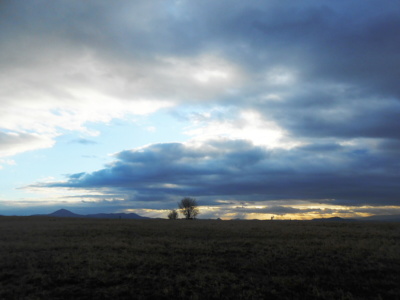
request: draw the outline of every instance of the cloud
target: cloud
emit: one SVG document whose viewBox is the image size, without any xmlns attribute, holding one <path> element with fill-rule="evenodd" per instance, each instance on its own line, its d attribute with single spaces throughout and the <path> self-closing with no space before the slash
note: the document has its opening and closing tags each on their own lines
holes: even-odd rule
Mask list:
<svg viewBox="0 0 400 300">
<path fill-rule="evenodd" d="M 3 5 L 1 16 L 3 29 L 0 38 L 8 42 L 2 43 L 0 61 L 3 70 L 0 80 L 1 94 L 0 127 L 9 130 L 55 131 L 59 128 L 85 131 L 87 122 L 105 122 L 131 114 L 149 114 L 162 108 L 193 103 L 231 105 L 243 110 L 256 110 L 269 122 L 295 136 L 299 135 L 313 138 L 325 136 L 341 138 L 378 137 L 398 138 L 399 89 L 397 80 L 400 67 L 398 47 L 400 39 L 395 29 L 400 26 L 392 1 L 381 1 L 379 11 L 371 1 L 322 3 L 318 1 L 291 3 L 284 1 L 245 3 L 238 1 L 203 1 L 199 3 L 188 1 L 138 1 L 119 5 L 103 2 L 39 1 L 34 5 L 24 1 L 13 1 Z"/>
<path fill-rule="evenodd" d="M 68 181 L 37 184 L 43 188 L 70 188 L 107 191 L 107 193 L 118 195 L 129 201 L 150 201 L 167 202 L 178 197 L 189 195 L 206 198 L 233 199 L 247 201 L 266 201 L 290 199 L 305 200 L 318 203 L 327 203 L 341 205 L 372 205 L 395 204 L 400 196 L 396 187 L 399 177 L 396 167 L 395 159 L 388 159 L 379 153 L 373 153 L 350 145 L 346 146 L 333 144 L 305 146 L 286 150 L 273 150 L 251 144 L 243 140 L 213 140 L 206 143 L 176 143 L 156 144 L 141 148 L 119 152 L 115 156 L 116 160 L 103 169 L 90 173 L 81 173 L 69 176 Z M 216 203 L 212 201 L 208 204 Z"/>
<path fill-rule="evenodd" d="M 265 214 L 280 215 L 305 213 L 314 212 L 318 211 L 319 212 L 322 210 L 318 209 L 300 209 L 291 207 L 279 206 L 254 207 L 249 207 L 243 206 L 241 207 L 235 207 L 234 209 L 230 209 L 225 213 L 234 213 L 247 215 L 250 214 Z"/>
<path fill-rule="evenodd" d="M 161 2 L 148 3 L 140 1 L 122 6 L 90 1 L 86 3 L 62 1 L 57 4 L 47 1 L 39 1 L 34 5 L 21 1 L 4 4 L 0 15 L 2 27 L 0 38 L 5 41 L 0 47 L 0 63 L 3 71 L 0 77 L 0 130 L 21 133 L 28 131 L 42 136 L 58 135 L 66 131 L 79 131 L 90 135 L 98 134 L 86 126 L 91 123 L 106 123 L 117 118 L 124 118 L 133 115 L 147 115 L 164 108 L 188 101 L 207 101 L 230 93 L 233 88 L 241 85 L 242 76 L 239 68 L 216 53 L 200 52 L 183 57 L 168 47 L 176 44 L 179 35 L 171 36 L 170 21 L 177 26 L 169 17 L 173 13 Z M 135 17 L 129 12 L 135 12 Z"/>
<path fill-rule="evenodd" d="M 75 139 L 70 142 L 72 143 L 76 143 L 84 145 L 94 145 L 98 143 L 96 142 L 95 141 L 83 138 L 78 138 L 80 139 Z"/>
<path fill-rule="evenodd" d="M 2 132 L 0 133 L 0 157 L 3 157 L 15 155 L 15 154 L 27 151 L 44 148 L 48 148 L 53 146 L 54 142 L 51 135 L 41 135 L 29 133 Z"/>
<path fill-rule="evenodd" d="M 214 111 L 203 113 L 197 113 L 193 115 L 192 125 L 185 133 L 197 141 L 206 141 L 212 139 L 226 138 L 234 140 L 246 140 L 256 145 L 262 145 L 268 148 L 290 148 L 302 143 L 292 138 L 288 138 L 288 133 L 276 123 L 272 121 L 265 120 L 259 112 L 252 110 L 244 110 L 237 112 L 233 110 L 223 111 Z M 216 113 L 221 116 L 215 117 Z M 225 116 L 229 113 L 229 117 Z"/>
</svg>

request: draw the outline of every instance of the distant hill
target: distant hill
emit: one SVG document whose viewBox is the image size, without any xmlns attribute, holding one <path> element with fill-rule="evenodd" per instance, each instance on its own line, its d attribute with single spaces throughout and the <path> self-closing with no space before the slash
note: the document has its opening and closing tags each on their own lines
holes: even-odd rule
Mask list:
<svg viewBox="0 0 400 300">
<path fill-rule="evenodd" d="M 363 221 L 378 221 L 395 222 L 400 222 L 400 215 L 375 215 L 373 216 L 361 218 L 358 220 Z"/>
<path fill-rule="evenodd" d="M 387 222 L 400 222 L 400 215 L 374 215 L 374 216 L 358 218 L 356 219 L 349 219 L 337 217 L 327 218 L 320 218 L 312 219 L 312 221 L 333 221 L 331 222 L 340 221 L 368 221 Z"/>
<path fill-rule="evenodd" d="M 65 209 L 61 209 L 44 216 L 60 217 L 81 218 L 91 218 L 112 219 L 149 219 L 148 217 L 144 217 L 134 213 L 124 214 L 126 213 L 106 213 L 92 214 L 84 215 L 76 214 L 68 210 Z"/>
<path fill-rule="evenodd" d="M 119 219 L 149 219 L 148 217 L 144 217 L 134 213 L 128 213 L 130 214 L 122 213 L 110 213 L 108 214 L 104 213 L 100 213 L 98 214 L 90 214 L 85 216 L 85 217 L 90 218 L 100 218 Z"/>
<path fill-rule="evenodd" d="M 74 213 L 65 209 L 61 209 L 49 214 L 48 215 L 48 216 L 59 217 L 80 217 L 82 216 Z"/>
<path fill-rule="evenodd" d="M 356 221 L 355 219 L 348 219 L 337 217 L 332 217 L 330 218 L 316 218 L 311 220 L 314 221 L 322 221 L 326 222 L 324 221 L 333 222 L 341 222 Z"/>
</svg>

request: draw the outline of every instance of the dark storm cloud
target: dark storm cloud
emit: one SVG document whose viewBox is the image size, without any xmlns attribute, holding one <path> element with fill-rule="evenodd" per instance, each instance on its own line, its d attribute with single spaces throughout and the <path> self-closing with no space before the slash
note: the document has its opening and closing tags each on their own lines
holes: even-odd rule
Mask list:
<svg viewBox="0 0 400 300">
<path fill-rule="evenodd" d="M 400 127 L 398 122 L 400 91 L 398 82 L 400 66 L 400 38 L 398 34 L 400 27 L 400 9 L 398 5 L 386 0 L 377 10 L 374 2 L 369 1 L 355 2 L 337 1 L 329 3 L 317 1 L 288 2 L 269 1 L 255 4 L 231 5 L 228 13 L 220 13 L 225 4 L 216 5 L 208 4 L 214 8 L 207 16 L 203 15 L 210 29 L 207 38 L 212 40 L 213 44 L 223 48 L 226 55 L 252 73 L 254 85 L 246 87 L 239 95 L 237 101 L 243 106 L 244 95 L 249 106 L 254 106 L 267 117 L 274 120 L 294 134 L 309 137 L 338 137 L 343 138 L 366 137 L 380 137 L 399 138 Z M 262 74 L 276 67 L 291 70 L 296 74 L 296 81 L 282 87 L 269 83 Z M 282 101 L 275 103 L 257 101 L 265 91 L 282 95 Z M 198 5 L 200 13 L 204 10 Z"/>
<path fill-rule="evenodd" d="M 57 38 L 69 43 L 102 51 L 109 51 L 118 56 L 131 53 L 140 55 L 181 54 L 180 51 L 190 55 L 209 50 L 215 50 L 256 72 L 275 65 L 293 65 L 309 80 L 322 79 L 365 84 L 364 89 L 374 89 L 380 86 L 387 92 L 392 91 L 398 96 L 399 87 L 395 79 L 399 74 L 399 48 L 400 39 L 398 32 L 400 25 L 398 5 L 391 1 L 381 1 L 378 10 L 374 1 L 336 1 L 331 3 L 318 1 L 304 1 L 296 3 L 283 1 L 267 1 L 248 3 L 237 1 L 137 1 L 120 5 L 105 1 L 36 1 L 35 3 L 24 1 L 7 2 L 3 4 L 2 21 L 8 30 L 2 30 L 2 35 L 34 35 L 37 39 Z"/>
<path fill-rule="evenodd" d="M 398 82 L 400 66 L 400 6 L 392 1 L 381 1 L 378 10 L 374 1 L 337 1 L 333 2 L 309 1 L 296 2 L 274 1 L 252 3 L 208 2 L 192 3 L 183 7 L 191 12 L 190 19 L 198 29 L 200 42 L 195 43 L 196 47 L 205 46 L 215 48 L 250 73 L 253 81 L 240 90 L 236 97 L 228 97 L 230 103 L 235 102 L 240 107 L 253 107 L 297 136 L 316 138 L 324 137 L 349 138 L 367 137 L 372 138 L 399 138 L 400 91 Z M 265 77 L 265 73 L 278 68 L 278 75 L 293 72 L 296 77 L 295 81 L 283 86 L 269 81 Z M 279 102 L 259 101 L 266 92 L 282 96 Z"/>
<path fill-rule="evenodd" d="M 128 201 L 158 201 L 174 199 L 178 196 L 191 195 L 197 197 L 215 197 L 249 201 L 255 200 L 260 201 L 287 199 L 300 199 L 333 204 L 360 205 L 369 204 L 373 205 L 396 204 L 400 195 L 398 184 L 400 175 L 398 171 L 399 164 L 396 159 L 388 159 L 378 153 L 371 153 L 367 150 L 337 145 L 317 145 L 283 151 L 267 150 L 244 141 L 211 141 L 200 146 L 188 145 L 178 143 L 153 145 L 142 149 L 121 152 L 116 155 L 117 160 L 103 169 L 92 173 L 81 173 L 69 176 L 68 182 L 58 182 L 40 185 L 44 187 L 61 187 L 108 190 L 117 194 L 124 194 Z"/>
<path fill-rule="evenodd" d="M 284 103 L 276 103 L 268 105 L 268 108 L 264 107 L 258 107 L 273 118 L 278 120 L 279 124 L 287 129 L 294 135 L 312 138 L 318 138 L 331 137 L 343 139 L 360 138 L 360 137 L 371 138 L 379 138 L 400 139 L 398 117 L 400 113 L 400 103 L 397 99 L 377 98 L 371 99 L 371 96 L 360 94 L 356 97 L 348 98 L 352 91 L 349 91 L 345 94 L 332 91 L 332 95 L 328 97 L 318 93 L 310 94 L 308 99 L 306 99 L 307 95 L 298 95 Z"/>
</svg>

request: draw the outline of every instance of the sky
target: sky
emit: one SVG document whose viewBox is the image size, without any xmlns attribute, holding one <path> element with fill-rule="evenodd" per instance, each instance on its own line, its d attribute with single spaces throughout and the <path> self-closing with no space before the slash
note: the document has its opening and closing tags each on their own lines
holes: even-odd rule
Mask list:
<svg viewBox="0 0 400 300">
<path fill-rule="evenodd" d="M 249 1 L 231 0 L 139 0 L 135 1 L 75 0 L 4 0 L 0 5 L 0 215 L 26 215 L 52 212 L 62 207 L 81 214 L 98 213 L 134 212 L 147 217 L 166 217 L 169 210 L 177 208 L 177 201 L 187 196 L 196 198 L 200 209 L 199 218 L 244 219 L 306 219 L 337 216 L 354 218 L 373 215 L 400 214 L 400 1 L 340 0 L 335 1 L 315 0 L 296 1 L 280 0 Z"/>
</svg>

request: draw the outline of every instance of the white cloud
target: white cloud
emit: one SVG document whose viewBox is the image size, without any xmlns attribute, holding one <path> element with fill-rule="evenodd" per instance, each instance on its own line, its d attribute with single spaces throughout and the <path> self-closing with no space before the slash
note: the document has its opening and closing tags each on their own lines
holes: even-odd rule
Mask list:
<svg viewBox="0 0 400 300">
<path fill-rule="evenodd" d="M 87 128 L 89 123 L 106 123 L 117 118 L 124 118 L 131 115 L 149 115 L 163 108 L 170 107 L 186 101 L 204 101 L 229 93 L 240 85 L 243 75 L 233 64 L 215 55 L 199 55 L 185 58 L 168 56 L 158 56 L 136 59 L 131 57 L 127 61 L 125 57 L 113 58 L 89 48 L 73 48 L 65 43 L 48 49 L 41 49 L 33 42 L 31 52 L 23 52 L 24 60 L 15 60 L 15 64 L 9 64 L 0 76 L 0 129 L 10 140 L 13 136 L 6 132 L 12 132 L 26 138 L 25 132 L 31 133 L 31 139 L 24 147 L 20 142 L 18 148 L 10 146 L 11 141 L 3 143 L 1 155 L 8 156 L 25 151 L 53 146 L 54 142 L 53 138 L 66 131 L 78 131 L 92 136 L 100 133 Z"/>
<path fill-rule="evenodd" d="M 0 95 L 0 101 L 2 105 L 0 111 L 0 128 L 17 131 L 24 130 L 32 130 L 38 133 L 56 132 L 58 128 L 85 131 L 84 124 L 88 122 L 107 122 L 114 118 L 120 118 L 128 114 L 144 115 L 154 112 L 161 108 L 172 105 L 171 101 L 164 100 L 156 95 L 148 95 L 143 91 L 148 88 L 136 83 L 131 77 L 140 76 L 140 68 L 131 67 L 128 75 L 119 64 L 114 65 L 107 60 L 103 61 L 93 53 L 67 53 L 68 58 L 64 60 L 59 59 L 54 63 L 36 61 L 34 57 L 29 58 L 34 61 L 29 65 L 18 66 L 11 68 L 0 77 L 0 86 L 2 91 Z"/>
<path fill-rule="evenodd" d="M 0 132 L 0 157 L 11 156 L 23 152 L 37 149 L 53 147 L 54 143 L 53 136 L 49 135 L 41 135 L 33 133 L 30 133 Z M 12 162 L 12 160 L 3 161 L 4 162 Z"/>
<path fill-rule="evenodd" d="M 194 120 L 194 126 L 185 133 L 197 141 L 204 141 L 225 138 L 237 140 L 246 140 L 251 142 L 255 145 L 264 146 L 271 149 L 274 148 L 282 148 L 289 149 L 302 144 L 301 142 L 288 138 L 286 131 L 273 121 L 265 120 L 261 114 L 253 110 L 244 110 L 239 115 L 237 119 L 217 120 L 212 118 L 212 113 L 208 112 L 203 113 L 201 118 L 199 117 Z"/>
</svg>

